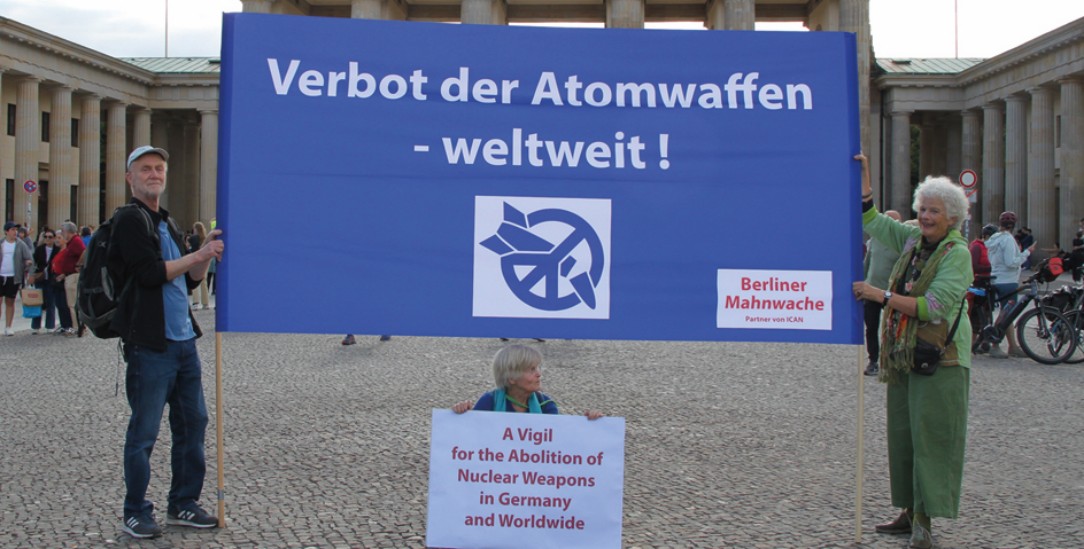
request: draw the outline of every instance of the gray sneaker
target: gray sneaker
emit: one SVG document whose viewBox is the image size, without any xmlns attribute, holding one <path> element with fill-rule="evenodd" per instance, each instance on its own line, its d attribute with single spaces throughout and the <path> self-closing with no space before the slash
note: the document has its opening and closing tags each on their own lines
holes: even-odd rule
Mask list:
<svg viewBox="0 0 1084 549">
<path fill-rule="evenodd" d="M 122 531 L 128 534 L 134 538 L 142 539 L 155 538 L 162 534 L 162 530 L 151 516 L 137 517 L 133 516 L 125 519 L 122 525 Z"/>
<path fill-rule="evenodd" d="M 869 376 L 877 376 L 879 368 L 878 363 L 879 362 L 871 360 L 868 364 L 864 371 L 864 375 Z"/>
<path fill-rule="evenodd" d="M 1004 359 L 1010 356 L 998 346 L 993 346 L 989 351 L 988 355 L 992 358 Z"/>
<path fill-rule="evenodd" d="M 191 507 L 183 510 L 168 511 L 166 521 L 166 525 L 177 525 L 198 528 L 215 528 L 218 524 L 218 518 L 207 513 L 196 504 Z"/>
</svg>

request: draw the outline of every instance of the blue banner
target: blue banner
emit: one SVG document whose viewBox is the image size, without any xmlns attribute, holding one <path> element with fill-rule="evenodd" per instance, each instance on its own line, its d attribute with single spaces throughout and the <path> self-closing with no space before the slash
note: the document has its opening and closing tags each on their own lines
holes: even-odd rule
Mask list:
<svg viewBox="0 0 1084 549">
<path fill-rule="evenodd" d="M 783 341 L 854 344 L 861 341 L 860 312 L 850 293 L 851 282 L 860 278 L 858 143 L 854 36 L 828 32 L 711 32 L 482 26 L 226 13 L 223 43 L 218 224 L 225 234 L 227 253 L 219 269 L 217 327 L 220 331 L 623 339 Z"/>
</svg>

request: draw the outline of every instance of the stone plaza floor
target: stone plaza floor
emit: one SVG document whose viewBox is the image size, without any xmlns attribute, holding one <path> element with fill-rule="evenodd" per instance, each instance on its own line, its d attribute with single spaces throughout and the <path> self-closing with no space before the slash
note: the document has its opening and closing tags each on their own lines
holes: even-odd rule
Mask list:
<svg viewBox="0 0 1084 549">
<path fill-rule="evenodd" d="M 123 493 L 121 454 L 128 413 L 117 341 L 30 334 L 24 322 L 15 336 L 0 338 L 0 548 L 69 548 L 123 546 L 154 548 L 415 548 L 425 546 L 430 409 L 477 396 L 491 385 L 490 360 L 502 344 L 499 340 L 398 337 L 381 344 L 375 336 L 358 336 L 358 345 L 340 346 L 341 335 L 222 334 L 226 529 L 200 531 L 166 526 L 163 538 L 136 542 L 119 531 Z M 872 525 L 895 516 L 889 500 L 884 435 L 884 385 L 865 377 L 865 461 L 861 543 L 855 544 L 855 468 L 859 349 L 854 346 L 783 344 L 553 340 L 542 343 L 525 340 L 546 355 L 543 387 L 568 414 L 592 407 L 627 420 L 623 536 L 625 548 L 905 548 L 908 537 L 876 535 Z M 1026 359 L 979 359 L 973 364 L 967 459 L 960 518 L 934 521 L 934 539 L 940 548 L 1084 548 L 1084 366 L 1044 366 Z M 215 365 L 214 309 L 195 313 L 208 334 L 200 340 L 211 425 L 207 441 L 209 472 L 202 502 L 208 510 L 216 510 Z M 165 423 L 154 456 L 150 493 L 163 523 L 170 440 Z"/>
</svg>

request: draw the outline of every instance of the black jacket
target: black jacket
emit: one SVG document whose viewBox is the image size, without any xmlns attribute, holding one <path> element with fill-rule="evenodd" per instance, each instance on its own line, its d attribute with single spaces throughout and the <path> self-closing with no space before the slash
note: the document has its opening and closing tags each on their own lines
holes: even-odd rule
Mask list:
<svg viewBox="0 0 1084 549">
<path fill-rule="evenodd" d="M 34 249 L 33 258 L 35 265 L 34 273 L 45 273 L 44 278 L 37 280 L 40 282 L 46 280 L 54 280 L 55 276 L 50 267 L 51 259 L 56 257 L 61 250 L 60 246 L 52 245 L 53 249 L 48 261 L 46 258 L 46 244 L 41 244 Z"/>
<path fill-rule="evenodd" d="M 161 208 L 156 213 L 134 197 L 130 202 L 148 213 L 153 223 L 149 232 L 144 216 L 131 207 L 119 208 L 113 218 L 113 225 L 108 257 L 108 265 L 111 273 L 115 273 L 117 281 L 133 280 L 128 293 L 119 300 L 115 315 L 110 326 L 124 341 L 159 351 L 164 351 L 166 347 L 164 308 L 162 286 L 167 283 L 165 262 L 162 256 L 157 235 L 157 226 L 160 221 L 165 220 L 172 238 L 182 254 L 185 248 L 183 238 L 166 210 Z M 197 338 L 203 334 L 189 308 L 189 315 Z M 186 285 L 190 290 L 200 284 L 185 273 Z"/>
</svg>

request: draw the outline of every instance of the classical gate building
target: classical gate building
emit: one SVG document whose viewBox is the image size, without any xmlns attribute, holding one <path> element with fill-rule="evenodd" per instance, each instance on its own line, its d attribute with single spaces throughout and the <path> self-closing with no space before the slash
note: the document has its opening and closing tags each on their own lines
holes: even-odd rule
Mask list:
<svg viewBox="0 0 1084 549">
<path fill-rule="evenodd" d="M 752 30 L 757 22 L 799 22 L 812 31 L 852 31 L 857 38 L 861 140 L 872 160 L 878 203 L 908 213 L 914 181 L 924 174 L 946 174 L 955 178 L 963 168 L 975 169 L 980 179 L 975 222 L 987 221 L 1005 208 L 1016 210 L 1044 245 L 1068 242 L 1077 219 L 1083 215 L 1084 109 L 1080 76 L 1084 74 L 1084 20 L 1077 21 L 989 60 L 967 59 L 935 60 L 873 59 L 867 0 L 511 0 L 242 0 L 244 12 L 480 24 L 587 23 L 613 28 L 642 28 L 658 22 L 699 22 L 708 30 Z M 0 136 L 0 176 L 5 217 L 38 227 L 71 218 L 81 224 L 94 224 L 127 199 L 123 175 L 126 150 L 145 143 L 168 148 L 174 157 L 165 203 L 183 224 L 214 218 L 218 121 L 218 59 L 206 58 L 114 58 L 7 19 L 0 18 L 0 100 L 7 133 Z M 917 127 L 922 156 L 918 173 L 911 173 L 911 127 Z M 40 184 L 32 195 L 21 188 L 28 179 Z"/>
</svg>

